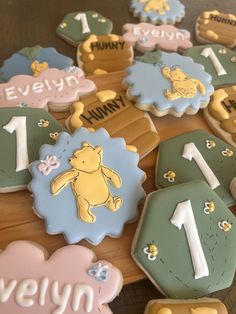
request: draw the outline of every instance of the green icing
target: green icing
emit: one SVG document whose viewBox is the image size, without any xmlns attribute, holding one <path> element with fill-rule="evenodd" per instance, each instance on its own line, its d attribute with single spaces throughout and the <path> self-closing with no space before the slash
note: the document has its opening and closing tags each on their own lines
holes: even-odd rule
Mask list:
<svg viewBox="0 0 236 314">
<path fill-rule="evenodd" d="M 153 52 L 148 52 L 146 53 L 142 56 L 136 58 L 137 60 L 141 62 L 155 65 L 159 65 L 161 66 L 163 65 L 162 56 L 162 52 L 160 51 L 157 51 Z"/>
<path fill-rule="evenodd" d="M 37 57 L 39 52 L 42 48 L 41 46 L 37 45 L 36 46 L 30 47 L 26 47 L 22 49 L 18 52 L 19 54 L 33 60 L 34 59 Z"/>
<path fill-rule="evenodd" d="M 236 252 L 235 248 L 236 238 L 236 220 L 234 216 L 215 192 L 211 190 L 205 182 L 198 180 L 150 193 L 146 200 L 142 218 L 141 220 L 133 247 L 132 254 L 136 261 L 147 274 L 161 289 L 168 297 L 179 298 L 196 298 L 218 290 L 223 289 L 231 285 L 234 276 L 236 260 Z M 181 230 L 175 227 L 170 221 L 177 204 L 190 199 L 201 243 L 208 266 L 209 272 L 209 276 L 198 279 L 194 279 L 194 270 L 192 265 L 192 261 L 186 236 L 183 226 Z M 158 254 L 155 261 L 150 261 L 143 251 L 147 244 L 153 241 L 157 246 L 158 250 Z M 234 224 L 228 233 L 223 231 L 218 227 L 218 222 L 225 219 Z M 214 202 L 215 206 L 215 211 L 208 215 L 204 213 L 204 203 L 209 200 Z"/>
<path fill-rule="evenodd" d="M 21 108 L 0 108 L 0 141 L 1 145 L 0 162 L 0 190 L 4 191 L 4 188 L 16 187 L 25 187 L 31 179 L 30 174 L 28 170 L 24 170 L 17 172 L 15 171 L 16 167 L 16 132 L 10 133 L 3 129 L 3 126 L 9 123 L 9 122 L 13 116 L 26 116 L 27 134 L 27 143 L 29 162 L 32 162 L 38 159 L 38 152 L 40 147 L 44 144 L 53 144 L 56 142 L 48 135 L 51 133 L 66 131 L 65 128 L 43 109 Z M 49 127 L 39 127 L 38 123 L 41 119 L 49 120 Z"/>
<path fill-rule="evenodd" d="M 184 146 L 187 143 L 193 142 L 198 149 L 209 166 L 221 184 L 214 190 L 223 200 L 228 207 L 236 203 L 232 197 L 229 188 L 231 180 L 236 176 L 236 149 L 231 147 L 231 146 L 213 135 L 201 130 L 195 130 L 170 139 L 161 143 L 159 147 L 159 154 L 156 166 L 156 183 L 157 187 L 165 187 L 198 179 L 205 180 L 204 176 L 200 169 L 194 160 L 190 161 L 182 157 Z M 177 174 L 174 182 L 170 182 L 162 177 L 167 170 L 172 170 Z M 232 157 L 226 157 L 222 155 L 222 151 L 229 147 L 234 153 Z M 209 149 L 206 146 L 206 140 L 213 140 L 216 144 L 215 148 Z"/>
</svg>

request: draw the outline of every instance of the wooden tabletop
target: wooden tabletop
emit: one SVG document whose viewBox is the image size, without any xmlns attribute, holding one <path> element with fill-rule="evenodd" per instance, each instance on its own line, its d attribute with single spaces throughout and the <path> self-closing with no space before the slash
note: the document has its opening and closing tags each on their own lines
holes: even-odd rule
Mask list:
<svg viewBox="0 0 236 314">
<path fill-rule="evenodd" d="M 112 20 L 114 24 L 113 33 L 121 34 L 122 24 L 129 22 L 139 22 L 129 12 L 128 8 L 129 0 L 88 0 L 84 1 L 74 0 L 42 0 L 38 1 L 26 0 L 0 0 L 0 15 L 2 27 L 0 34 L 1 47 L 0 52 L 0 64 L 13 53 L 26 46 L 40 45 L 44 47 L 53 46 L 60 52 L 71 57 L 76 61 L 76 49 L 58 37 L 55 32 L 56 28 L 66 13 L 94 9 Z M 20 239 L 33 240 L 45 246 L 47 250 L 51 253 L 61 246 L 66 245 L 62 235 L 50 236 L 45 233 L 44 223 L 33 214 L 31 207 L 32 201 L 28 191 L 17 193 L 0 195 L 0 248 L 3 249 L 9 242 Z M 137 224 L 132 224 L 125 227 L 124 234 L 119 240 L 107 239 L 95 249 L 98 257 L 110 260 L 122 270 L 125 278 L 125 283 L 130 283 L 145 278 L 144 274 L 134 264 L 129 255 L 132 238 Z M 138 314 L 143 312 L 146 303 L 152 298 L 160 298 L 161 294 L 156 289 L 147 279 L 124 287 L 119 297 L 114 300 L 111 307 L 115 314 L 133 313 Z M 217 9 L 225 12 L 236 13 L 236 0 L 213 0 L 209 1 L 201 0 L 182 0 L 186 7 L 186 16 L 179 26 L 187 29 L 194 33 L 195 20 L 202 11 Z M 208 129 L 200 113 L 192 117 L 185 116 L 180 119 L 167 116 L 159 119 L 153 119 L 161 136 L 161 140 L 197 128 Z M 157 149 L 140 162 L 140 167 L 146 171 L 148 178 L 144 185 L 145 190 L 149 192 L 154 190 L 154 166 Z M 228 308 L 229 314 L 236 314 L 236 279 L 231 288 L 212 294 L 224 302 Z M 107 83 L 117 85 L 124 74 L 117 73 L 104 80 L 96 79 L 97 85 L 101 87 L 107 86 Z M 55 115 L 62 123 L 66 117 L 65 113 Z M 88 246 L 83 240 L 82 244 Z"/>
</svg>

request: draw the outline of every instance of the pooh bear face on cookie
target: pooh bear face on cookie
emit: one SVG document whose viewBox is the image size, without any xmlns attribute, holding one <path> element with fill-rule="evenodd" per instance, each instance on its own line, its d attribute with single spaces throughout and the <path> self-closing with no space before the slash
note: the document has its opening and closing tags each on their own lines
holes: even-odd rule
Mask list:
<svg viewBox="0 0 236 314">
<path fill-rule="evenodd" d="M 72 167 L 77 170 L 89 173 L 91 173 L 98 170 L 101 164 L 102 158 L 102 152 L 103 152 L 101 147 L 97 147 L 95 148 L 91 146 L 88 143 L 84 142 L 83 145 L 82 149 L 76 151 L 73 156 L 69 159 L 69 161 Z"/>
<path fill-rule="evenodd" d="M 173 68 L 175 69 L 170 69 L 169 72 L 170 79 L 173 81 L 180 81 L 185 80 L 189 77 L 179 68 Z"/>
</svg>

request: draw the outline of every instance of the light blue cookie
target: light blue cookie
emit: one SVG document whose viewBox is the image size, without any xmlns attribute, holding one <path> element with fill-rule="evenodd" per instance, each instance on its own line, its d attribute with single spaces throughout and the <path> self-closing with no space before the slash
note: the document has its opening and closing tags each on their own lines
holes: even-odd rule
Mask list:
<svg viewBox="0 0 236 314">
<path fill-rule="evenodd" d="M 43 145 L 40 150 L 40 159 L 31 165 L 32 180 L 29 187 L 34 196 L 34 209 L 37 215 L 46 220 L 47 233 L 52 234 L 63 233 L 68 243 L 76 243 L 84 239 L 95 245 L 99 244 L 107 234 L 116 238 L 121 235 L 125 223 L 134 220 L 137 216 L 138 203 L 145 195 L 142 184 L 145 178 L 144 172 L 138 168 L 137 164 L 139 160 L 138 154 L 127 150 L 124 138 L 111 138 L 105 129 L 102 128 L 90 133 L 86 128 L 80 128 L 72 135 L 62 132 L 55 145 Z M 51 164 L 49 171 L 45 164 L 51 159 Z M 103 196 L 109 194 L 103 200 Z"/>
<path fill-rule="evenodd" d="M 37 62 L 41 64 L 46 62 L 48 67 L 51 68 L 63 69 L 69 67 L 73 65 L 73 60 L 65 55 L 58 53 L 56 49 L 50 47 L 46 48 L 42 48 L 42 47 L 38 45 L 31 47 L 26 47 L 13 54 L 11 57 L 4 61 L 3 65 L 0 69 L 0 81 L 5 82 L 9 80 L 14 76 L 22 74 L 30 75 L 34 75 L 36 73 L 32 70 L 31 66 L 33 62 Z"/>
<path fill-rule="evenodd" d="M 159 116 L 170 114 L 179 117 L 184 113 L 190 114 L 194 114 L 201 108 L 206 107 L 214 90 L 211 84 L 211 76 L 204 71 L 204 67 L 194 62 L 191 58 L 180 55 L 176 53 L 169 53 L 157 51 L 147 53 L 134 62 L 132 66 L 126 69 L 128 74 L 123 83 L 127 89 L 127 97 L 136 100 L 136 106 L 142 110 L 151 111 L 154 115 Z"/>
<path fill-rule="evenodd" d="M 145 21 L 155 24 L 174 24 L 181 21 L 185 14 L 185 7 L 180 1 L 176 0 L 131 0 L 130 8 L 133 13 L 135 17 L 139 17 L 140 21 L 147 22 Z"/>
</svg>

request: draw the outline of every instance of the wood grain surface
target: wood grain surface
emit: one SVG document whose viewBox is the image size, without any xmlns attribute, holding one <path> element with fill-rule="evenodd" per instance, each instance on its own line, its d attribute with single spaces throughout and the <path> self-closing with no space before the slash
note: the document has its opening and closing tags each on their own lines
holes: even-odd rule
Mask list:
<svg viewBox="0 0 236 314">
<path fill-rule="evenodd" d="M 0 64 L 13 53 L 26 46 L 32 46 L 38 44 L 44 47 L 52 46 L 62 53 L 71 57 L 76 61 L 76 49 L 58 37 L 55 32 L 56 28 L 66 13 L 94 9 L 113 21 L 114 25 L 113 33 L 121 34 L 122 24 L 129 22 L 138 22 L 129 11 L 129 0 L 42 0 L 38 1 L 28 0 L 0 0 L 0 16 L 2 28 L 0 34 L 1 47 L 0 52 Z M 125 226 L 124 233 L 120 239 L 112 239 L 108 238 L 95 248 L 83 241 L 79 244 L 94 248 L 98 257 L 109 260 L 123 271 L 126 284 L 133 283 L 124 287 L 119 297 L 112 302 L 111 307 L 115 314 L 143 313 L 145 305 L 151 298 L 161 298 L 160 294 L 148 280 L 132 283 L 145 277 L 129 256 L 130 248 L 133 236 L 136 228 L 136 223 Z M 4 248 L 9 242 L 20 239 L 35 241 L 44 246 L 51 253 L 66 243 L 61 235 L 50 236 L 45 233 L 44 222 L 36 217 L 32 210 L 32 199 L 28 191 L 24 191 L 16 193 L 0 195 L 0 250 Z M 204 10 L 210 10 L 217 9 L 222 11 L 236 14 L 236 0 L 182 0 L 186 7 L 186 16 L 179 26 L 185 28 L 194 33 L 195 21 L 198 15 Z M 161 140 L 183 133 L 189 130 L 199 128 L 209 130 L 200 113 L 195 116 L 185 116 L 179 119 L 168 116 L 161 118 L 152 118 L 161 136 Z M 148 178 L 144 185 L 147 193 L 154 190 L 154 167 L 157 149 L 140 162 L 140 167 L 146 171 Z M 236 314 L 236 279 L 231 288 L 213 294 L 225 303 L 230 314 Z M 119 84 L 124 74 L 120 72 L 94 79 L 99 88 L 111 88 Z M 63 123 L 68 114 L 65 113 L 56 114 L 56 118 Z M 232 212 L 236 213 L 235 207 Z M 196 42 L 193 34 L 193 41 Z"/>
</svg>

